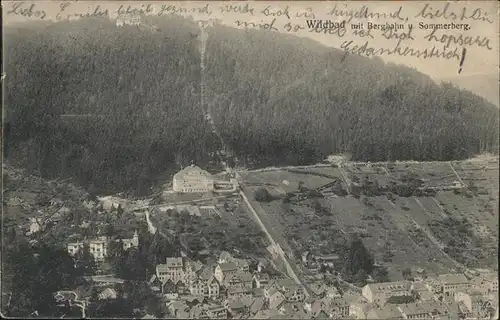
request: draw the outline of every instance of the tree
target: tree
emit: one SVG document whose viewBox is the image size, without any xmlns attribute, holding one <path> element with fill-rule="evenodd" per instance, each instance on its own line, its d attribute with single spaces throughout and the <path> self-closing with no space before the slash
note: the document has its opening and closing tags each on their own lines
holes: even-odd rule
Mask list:
<svg viewBox="0 0 500 320">
<path fill-rule="evenodd" d="M 366 285 L 366 281 L 367 275 L 364 269 L 359 269 L 355 276 L 355 280 L 357 284 L 360 287 L 364 287 L 362 286 Z"/>
<path fill-rule="evenodd" d="M 359 199 L 361 196 L 362 192 L 362 188 L 358 185 L 353 183 L 351 186 L 351 194 L 357 199 Z"/>
<path fill-rule="evenodd" d="M 402 270 L 402 275 L 405 280 L 409 280 L 412 276 L 412 272 L 410 268 L 406 268 Z"/>
<path fill-rule="evenodd" d="M 350 276 L 355 276 L 361 269 L 367 274 L 371 274 L 373 270 L 373 259 L 371 255 L 366 248 L 363 243 L 359 238 L 355 238 L 351 243 L 346 254 L 345 260 L 345 268 L 347 272 Z"/>
<path fill-rule="evenodd" d="M 8 316 L 25 317 L 36 309 L 41 316 L 51 316 L 54 312 L 53 308 L 54 302 L 53 293 L 58 290 L 70 288 L 74 285 L 77 275 L 73 267 L 73 260 L 65 250 L 55 247 L 42 244 L 40 247 L 35 250 L 26 243 L 22 242 L 15 246 L 7 248 L 5 253 L 4 268 L 2 276 L 4 290 L 8 287 L 10 292 L 12 292 L 11 303 L 7 311 Z"/>
<path fill-rule="evenodd" d="M 115 235 L 115 229 L 112 223 L 107 223 L 105 226 L 104 234 L 109 237 L 111 237 Z"/>
<path fill-rule="evenodd" d="M 124 210 L 122 206 L 120 205 L 122 204 L 119 204 L 117 210 L 117 217 L 119 218 L 123 216 Z"/>
<path fill-rule="evenodd" d="M 95 275 L 97 268 L 96 262 L 93 255 L 90 251 L 88 244 L 84 244 L 83 248 L 78 251 L 75 256 L 76 269 L 77 274 L 81 276 L 88 276 Z"/>
<path fill-rule="evenodd" d="M 406 304 L 415 302 L 416 300 L 414 296 L 392 296 L 387 300 L 387 304 Z"/>
<path fill-rule="evenodd" d="M 263 202 L 268 202 L 272 200 L 272 198 L 267 189 L 263 188 L 258 188 L 254 193 L 254 198 L 256 201 Z"/>
<path fill-rule="evenodd" d="M 123 246 L 123 242 L 121 238 L 117 240 L 119 241 L 110 241 L 108 247 L 108 253 L 107 255 L 109 259 L 113 262 L 120 258 L 124 253 Z"/>
<path fill-rule="evenodd" d="M 206 133 L 211 129 L 200 110 L 200 64 L 199 42 L 188 34 L 198 27 L 193 21 L 147 16 L 145 24 L 158 25 L 162 32 L 153 33 L 112 27 L 113 22 L 91 18 L 56 22 L 48 28 L 38 28 L 32 32 L 19 32 L 16 27 L 5 28 L 6 54 L 10 59 L 5 71 L 10 75 L 6 87 L 5 103 L 11 107 L 9 146 L 26 159 L 21 165 L 30 171 L 39 170 L 44 177 L 68 176 L 92 190 L 147 192 L 157 176 L 192 159 L 201 165 L 213 160 L 208 151 L 221 147 L 214 136 Z M 250 166 L 313 164 L 334 153 L 350 153 L 354 161 L 415 160 L 448 160 L 466 158 L 478 152 L 498 152 L 498 108 L 475 95 L 448 84 L 437 84 L 427 76 L 409 68 L 353 55 L 345 57 L 343 52 L 315 44 L 305 46 L 288 37 L 271 37 L 258 31 L 240 31 L 219 30 L 209 36 L 205 49 L 207 56 L 224 58 L 207 60 L 203 78 L 212 97 L 220 97 L 211 106 L 220 136 L 239 159 Z M 105 115 L 91 120 L 65 120 L 62 113 Z M 123 63 L 134 67 L 116 74 Z M 132 32 L 135 40 L 133 45 L 124 45 Z M 229 49 L 222 44 L 229 42 L 237 44 Z M 320 73 L 320 86 L 314 83 Z M 76 60 L 73 52 L 82 52 Z M 304 54 L 312 58 L 305 61 Z M 143 75 L 137 80 L 136 73 Z M 165 63 L 155 64 L 160 59 Z"/>
</svg>

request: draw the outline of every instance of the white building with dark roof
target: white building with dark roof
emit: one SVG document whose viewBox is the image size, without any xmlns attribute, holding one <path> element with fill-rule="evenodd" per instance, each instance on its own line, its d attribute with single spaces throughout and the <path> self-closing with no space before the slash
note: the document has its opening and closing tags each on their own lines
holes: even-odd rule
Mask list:
<svg viewBox="0 0 500 320">
<path fill-rule="evenodd" d="M 156 266 L 156 275 L 160 281 L 165 282 L 169 279 L 174 283 L 177 283 L 179 280 L 182 281 L 184 280 L 184 266 L 182 258 L 178 257 L 170 257 L 166 259 L 166 264 L 160 264 Z"/>
<path fill-rule="evenodd" d="M 214 179 L 211 174 L 197 166 L 192 165 L 183 169 L 174 175 L 173 180 L 173 189 L 175 192 L 192 193 L 201 192 L 199 193 L 214 191 Z"/>
<path fill-rule="evenodd" d="M 389 298 L 393 296 L 411 296 L 411 283 L 407 281 L 398 281 L 394 282 L 374 283 L 365 285 L 362 290 L 362 295 L 367 301 L 371 303 L 375 303 L 379 305 L 384 305 Z"/>
<path fill-rule="evenodd" d="M 468 290 L 471 286 L 470 282 L 464 274 L 458 274 L 447 274 L 439 275 L 437 279 L 439 281 L 441 288 L 443 294 L 450 296 L 454 294 L 455 292 L 460 291 Z"/>
<path fill-rule="evenodd" d="M 229 277 L 236 274 L 239 270 L 238 266 L 235 263 L 231 262 L 229 263 L 224 263 L 217 265 L 216 269 L 215 270 L 215 278 L 220 282 L 218 283 L 223 283 L 226 277 Z"/>
</svg>

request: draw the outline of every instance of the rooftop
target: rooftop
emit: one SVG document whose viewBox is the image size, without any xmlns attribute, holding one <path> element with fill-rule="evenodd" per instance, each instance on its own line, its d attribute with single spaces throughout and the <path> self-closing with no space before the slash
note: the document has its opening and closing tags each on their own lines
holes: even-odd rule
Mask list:
<svg viewBox="0 0 500 320">
<path fill-rule="evenodd" d="M 211 177 L 211 174 L 197 166 L 193 165 L 191 165 L 181 170 L 174 175 L 174 179 L 178 179 L 182 177 L 189 176 L 198 176 Z"/>
<path fill-rule="evenodd" d="M 397 281 L 395 282 L 391 282 L 375 283 L 365 285 L 368 286 L 372 292 L 388 292 L 398 290 L 406 290 L 410 288 L 410 282 L 406 281 Z"/>
<path fill-rule="evenodd" d="M 389 319 L 402 318 L 401 312 L 396 308 L 391 306 L 385 306 L 381 308 L 374 308 L 368 311 L 370 317 L 375 317 L 379 319 Z"/>
<path fill-rule="evenodd" d="M 182 267 L 183 265 L 183 263 L 182 258 L 175 258 L 171 257 L 166 259 L 166 266 L 170 268 L 175 267 Z"/>
<path fill-rule="evenodd" d="M 280 288 L 284 287 L 285 288 L 289 288 L 296 287 L 299 285 L 293 280 L 288 278 L 284 278 L 282 279 L 278 279 L 276 282 L 276 283 Z"/>
<path fill-rule="evenodd" d="M 220 269 L 224 272 L 228 272 L 237 270 L 238 268 L 236 264 L 231 262 L 229 263 L 225 263 L 219 264 Z"/>
<path fill-rule="evenodd" d="M 411 315 L 432 314 L 445 314 L 446 310 L 443 306 L 436 302 L 432 301 L 426 301 L 428 302 L 423 302 L 404 304 L 398 307 L 406 316 Z"/>
<path fill-rule="evenodd" d="M 438 276 L 438 280 L 442 283 L 449 284 L 459 284 L 468 283 L 469 281 L 465 276 L 464 274 L 444 274 Z"/>
</svg>

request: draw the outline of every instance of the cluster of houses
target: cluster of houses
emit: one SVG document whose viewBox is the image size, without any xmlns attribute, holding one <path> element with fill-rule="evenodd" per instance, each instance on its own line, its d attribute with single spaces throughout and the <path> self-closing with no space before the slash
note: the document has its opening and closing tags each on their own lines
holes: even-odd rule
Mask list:
<svg viewBox="0 0 500 320">
<path fill-rule="evenodd" d="M 166 263 L 157 265 L 155 274 L 149 281 L 151 287 L 166 298 L 166 307 L 171 317 L 180 318 L 199 318 L 222 319 L 227 317 L 242 319 L 406 319 L 489 319 L 498 315 L 498 278 L 495 272 L 479 272 L 473 275 L 455 274 L 448 274 L 414 280 L 367 284 L 360 292 L 341 292 L 334 286 L 327 285 L 323 279 L 312 281 L 304 286 L 295 283 L 292 279 L 281 277 L 272 277 L 264 271 L 266 263 L 260 262 L 255 268 L 250 268 L 248 261 L 232 257 L 228 252 L 222 252 L 216 264 L 208 265 L 182 257 L 167 258 Z"/>
<path fill-rule="evenodd" d="M 302 303 L 306 297 L 306 291 L 304 287 L 287 278 L 272 278 L 265 271 L 266 263 L 263 259 L 251 270 L 248 260 L 233 257 L 227 252 L 222 252 L 216 264 L 207 265 L 180 257 L 167 258 L 166 263 L 157 265 L 155 274 L 150 280 L 150 286 L 156 291 L 161 293 L 166 297 L 169 313 L 177 318 L 226 318 L 230 316 L 234 318 L 242 317 L 247 318 L 252 317 L 261 318 L 271 310 L 280 310 L 288 304 Z M 297 312 L 293 308 L 288 311 Z"/>
<path fill-rule="evenodd" d="M 108 254 L 108 248 L 110 239 L 105 236 L 101 236 L 96 239 L 92 239 L 87 241 L 81 241 L 69 243 L 67 245 L 67 250 L 70 255 L 74 256 L 87 245 L 90 253 L 94 258 L 96 262 L 100 262 L 104 261 Z M 139 245 L 139 239 L 138 234 L 136 229 L 132 238 L 126 239 L 117 239 L 113 241 L 118 242 L 121 240 L 124 250 L 127 250 L 131 248 L 137 248 Z"/>
<path fill-rule="evenodd" d="M 483 319 L 498 318 L 498 275 L 493 272 L 479 272 L 468 276 L 459 273 L 439 275 L 435 277 L 428 277 L 419 281 L 403 281 L 367 284 L 362 290 L 362 300 L 357 302 L 357 308 L 353 305 L 352 311 L 356 310 L 357 319 L 383 319 L 387 318 L 396 319 Z"/>
</svg>

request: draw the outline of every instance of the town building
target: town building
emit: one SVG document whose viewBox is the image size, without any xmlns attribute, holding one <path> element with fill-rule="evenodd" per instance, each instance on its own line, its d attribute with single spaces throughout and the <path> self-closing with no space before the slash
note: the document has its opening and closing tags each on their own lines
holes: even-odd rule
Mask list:
<svg viewBox="0 0 500 320">
<path fill-rule="evenodd" d="M 220 291 L 220 286 L 216 279 L 213 276 L 209 278 L 199 277 L 193 280 L 189 286 L 189 290 L 191 295 L 201 296 L 209 298 L 218 298 Z"/>
<path fill-rule="evenodd" d="M 455 292 L 460 291 L 467 291 L 471 286 L 470 282 L 464 274 L 442 274 L 444 275 L 439 275 L 437 279 L 440 283 L 441 291 L 445 296 L 452 296 Z"/>
<path fill-rule="evenodd" d="M 85 245 L 88 245 L 89 251 L 96 261 L 103 261 L 107 255 L 108 244 L 108 240 L 106 236 L 102 236 L 97 239 L 91 240 L 87 242 L 80 242 L 68 243 L 67 248 L 69 254 L 73 256 L 83 249 Z"/>
<path fill-rule="evenodd" d="M 108 251 L 108 243 L 110 240 L 105 236 L 101 236 L 95 239 L 88 241 L 83 241 L 68 243 L 67 248 L 68 253 L 73 256 L 78 252 L 83 249 L 85 245 L 88 245 L 89 251 L 94 258 L 97 262 L 102 262 L 107 257 Z M 131 239 L 121 239 L 123 245 L 123 249 L 125 250 L 139 246 L 139 239 L 137 231 L 136 231 Z M 120 241 L 118 238 L 116 242 Z"/>
<path fill-rule="evenodd" d="M 387 305 L 381 308 L 373 308 L 369 309 L 366 313 L 366 317 L 357 319 L 403 319 L 403 316 L 399 310 L 395 307 L 390 305 Z"/>
<path fill-rule="evenodd" d="M 223 306 L 219 305 L 211 305 L 206 309 L 206 313 L 210 319 L 226 319 L 228 315 L 227 313 L 227 309 Z"/>
<path fill-rule="evenodd" d="M 265 287 L 269 284 L 270 280 L 270 278 L 268 274 L 266 273 L 257 273 L 253 275 L 252 284 L 253 287 L 256 288 L 261 288 Z"/>
<path fill-rule="evenodd" d="M 226 288 L 235 287 L 240 287 L 244 289 L 252 289 L 252 276 L 250 273 L 246 272 L 236 272 L 238 273 L 231 274 L 225 277 L 224 278 L 223 284 Z"/>
<path fill-rule="evenodd" d="M 265 290 L 265 298 L 267 299 L 268 303 L 269 309 L 278 309 L 284 304 L 285 300 L 285 296 L 278 289 L 274 287 L 270 287 Z"/>
<path fill-rule="evenodd" d="M 184 263 L 184 280 L 188 285 L 196 278 L 200 271 L 204 270 L 204 265 L 202 264 L 198 261 L 192 261 L 190 260 Z"/>
<path fill-rule="evenodd" d="M 149 287 L 155 292 L 161 292 L 162 286 L 163 283 L 160 281 L 156 275 L 155 273 L 154 276 L 153 274 L 148 282 Z"/>
<path fill-rule="evenodd" d="M 266 269 L 268 267 L 268 263 L 267 260 L 263 259 L 264 258 L 260 258 L 258 259 L 257 268 L 257 272 L 259 272 L 259 273 Z"/>
<path fill-rule="evenodd" d="M 403 319 L 440 319 L 447 318 L 448 314 L 446 307 L 439 303 L 432 301 L 427 302 L 422 302 L 403 304 L 397 307 L 401 314 Z"/>
<path fill-rule="evenodd" d="M 300 285 L 296 283 L 291 279 L 286 278 L 284 279 L 279 279 L 270 284 L 271 287 L 274 287 L 283 294 L 287 302 L 301 302 L 305 300 L 306 294 L 305 289 Z"/>
<path fill-rule="evenodd" d="M 429 289 L 425 284 L 418 282 L 412 284 L 412 289 L 413 293 L 417 295 L 419 300 L 424 301 L 430 300 L 434 300 L 436 296 Z"/>
<path fill-rule="evenodd" d="M 498 296 L 498 274 L 492 272 L 490 273 L 480 274 L 476 276 L 473 277 L 473 284 L 475 288 L 476 289 L 482 293 L 486 295 L 497 294 Z"/>
<path fill-rule="evenodd" d="M 239 270 L 238 266 L 234 263 L 232 262 L 228 262 L 230 263 L 226 263 L 218 264 L 215 270 L 215 276 L 219 283 L 223 283 L 225 278 L 236 274 Z"/>
<path fill-rule="evenodd" d="M 333 267 L 336 261 L 337 262 L 339 260 L 339 256 L 337 255 L 317 255 L 319 256 L 314 256 L 313 259 L 317 264 L 326 266 L 331 267 Z"/>
<path fill-rule="evenodd" d="M 173 180 L 173 190 L 176 192 L 190 193 L 195 192 L 201 192 L 199 193 L 214 191 L 214 180 L 211 174 L 197 166 L 191 165 L 191 166 L 184 168 L 174 175 Z"/>
<path fill-rule="evenodd" d="M 491 306 L 491 302 L 484 298 L 484 297 L 481 293 L 476 291 L 466 292 L 459 291 L 455 293 L 454 300 L 458 303 L 459 309 L 461 314 L 468 318 L 483 318 L 486 313 Z"/>
<path fill-rule="evenodd" d="M 139 245 L 139 239 L 137 229 L 134 233 L 133 237 L 130 239 L 122 239 L 123 247 L 124 250 L 127 250 L 131 248 L 137 248 Z"/>
<path fill-rule="evenodd" d="M 324 310 L 329 312 L 326 312 L 333 317 L 342 319 L 348 317 L 350 312 L 350 300 L 349 302 L 347 298 L 337 298 L 339 299 L 327 300 L 329 302 L 325 305 L 328 307 Z"/>
<path fill-rule="evenodd" d="M 156 274 L 159 280 L 163 282 L 167 281 L 169 278 L 173 283 L 177 283 L 179 280 L 182 281 L 184 280 L 184 268 L 183 259 L 179 257 L 170 257 L 166 259 L 166 264 L 160 264 L 156 266 Z"/>
<path fill-rule="evenodd" d="M 117 294 L 116 290 L 115 290 L 111 288 L 107 288 L 103 290 L 98 296 L 99 299 L 102 300 L 112 299 L 116 299 L 118 295 Z"/>
<path fill-rule="evenodd" d="M 39 218 L 30 218 L 30 228 L 28 236 L 34 234 L 43 230 L 43 223 L 41 219 Z"/>
<path fill-rule="evenodd" d="M 374 283 L 365 285 L 362 290 L 362 295 L 368 302 L 373 303 L 380 305 L 384 305 L 390 297 L 395 296 L 411 296 L 411 283 L 407 281 L 399 281 L 395 282 Z"/>
<path fill-rule="evenodd" d="M 233 258 L 231 254 L 230 253 L 226 251 L 222 251 L 220 255 L 219 256 L 218 263 L 220 264 L 233 262 Z"/>
</svg>

